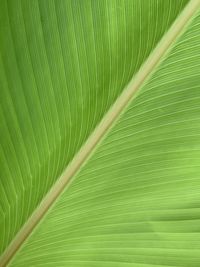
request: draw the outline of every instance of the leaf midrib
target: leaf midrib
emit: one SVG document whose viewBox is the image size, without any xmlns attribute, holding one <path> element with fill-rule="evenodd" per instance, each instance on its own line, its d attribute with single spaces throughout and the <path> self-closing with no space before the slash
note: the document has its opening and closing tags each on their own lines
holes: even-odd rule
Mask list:
<svg viewBox="0 0 200 267">
<path fill-rule="evenodd" d="M 33 230 L 64 190 L 68 187 L 74 179 L 76 174 L 92 154 L 97 146 L 102 140 L 106 133 L 111 129 L 118 118 L 133 99 L 146 80 L 150 77 L 155 70 L 156 66 L 162 61 L 163 57 L 167 52 L 171 46 L 181 33 L 192 17 L 200 7 L 200 0 L 191 0 L 175 21 L 167 33 L 163 37 L 156 47 L 131 81 L 124 90 L 107 113 L 83 146 L 51 189 L 46 195 L 39 205 L 18 233 L 2 255 L 0 259 L 0 267 L 6 266 Z"/>
</svg>

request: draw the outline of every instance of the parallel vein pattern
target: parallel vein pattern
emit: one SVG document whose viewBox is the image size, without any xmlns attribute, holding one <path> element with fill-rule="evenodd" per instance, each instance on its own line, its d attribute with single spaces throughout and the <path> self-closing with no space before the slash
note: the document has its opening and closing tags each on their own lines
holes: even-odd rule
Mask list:
<svg viewBox="0 0 200 267">
<path fill-rule="evenodd" d="M 35 267 L 39 266 L 102 267 L 153 267 L 157 266 L 196 267 L 200 265 L 200 215 L 200 182 L 199 177 L 200 163 L 200 13 L 198 13 L 164 59 L 151 78 L 145 85 L 98 147 L 92 156 L 79 172 L 70 187 L 66 189 L 59 199 L 17 254 L 10 266 L 17 267 L 30 266 L 33 262 Z"/>
<path fill-rule="evenodd" d="M 180 1 L 169 0 L 165 1 L 155 0 L 144 1 L 138 0 L 100 0 L 53 1 L 1 0 L 0 5 L 0 139 L 0 253 L 2 253 L 31 214 L 68 164 L 127 83 L 144 61 L 187 2 L 186 0 Z"/>
</svg>

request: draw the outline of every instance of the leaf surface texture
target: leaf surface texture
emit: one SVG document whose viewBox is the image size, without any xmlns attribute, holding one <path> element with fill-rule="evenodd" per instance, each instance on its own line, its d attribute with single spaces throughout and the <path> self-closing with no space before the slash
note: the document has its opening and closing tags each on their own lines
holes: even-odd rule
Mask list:
<svg viewBox="0 0 200 267">
<path fill-rule="evenodd" d="M 199 252 L 199 183 L 198 179 L 200 154 L 199 150 L 200 114 L 200 44 L 200 16 L 197 14 L 171 48 L 146 84 L 142 88 L 123 113 L 67 188 L 14 257 L 9 266 L 68 266 L 73 267 L 92 266 L 131 266 L 135 267 L 168 266 L 196 267 L 200 263 Z M 113 1 L 1 1 L 0 56 L 1 104 L 0 189 L 1 235 L 0 243 L 2 253 L 75 155 L 133 76 L 138 70 L 185 5 L 186 1 Z"/>
</svg>

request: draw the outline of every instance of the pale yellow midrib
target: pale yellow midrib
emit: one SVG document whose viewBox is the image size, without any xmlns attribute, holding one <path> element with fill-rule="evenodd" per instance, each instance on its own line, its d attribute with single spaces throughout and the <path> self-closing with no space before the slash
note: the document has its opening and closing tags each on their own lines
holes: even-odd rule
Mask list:
<svg viewBox="0 0 200 267">
<path fill-rule="evenodd" d="M 170 29 L 165 35 L 146 61 L 142 66 L 139 71 L 119 97 L 98 126 L 78 153 L 52 188 L 42 201 L 40 205 L 21 229 L 3 254 L 0 259 L 0 267 L 6 266 L 31 232 L 55 201 L 70 182 L 72 177 L 77 173 L 80 168 L 86 161 L 94 150 L 96 146 L 100 141 L 107 131 L 111 128 L 118 117 L 133 98 L 135 94 L 141 87 L 145 80 L 150 77 L 153 71 L 173 42 L 180 34 L 183 30 L 185 26 L 200 7 L 200 0 L 191 0 L 174 23 Z"/>
</svg>

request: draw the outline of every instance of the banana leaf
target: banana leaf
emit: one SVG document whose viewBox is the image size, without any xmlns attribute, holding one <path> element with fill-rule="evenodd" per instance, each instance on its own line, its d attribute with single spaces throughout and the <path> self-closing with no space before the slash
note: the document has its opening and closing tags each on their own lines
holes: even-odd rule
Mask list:
<svg viewBox="0 0 200 267">
<path fill-rule="evenodd" d="M 0 266 L 25 267 L 63 267 L 159 267 L 163 266 L 196 267 L 200 266 L 200 107 L 200 0 L 47 0 L 34 1 L 22 0 L 0 0 L 0 7 Z"/>
</svg>

